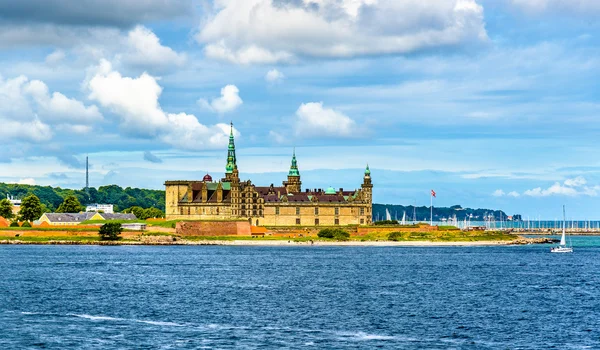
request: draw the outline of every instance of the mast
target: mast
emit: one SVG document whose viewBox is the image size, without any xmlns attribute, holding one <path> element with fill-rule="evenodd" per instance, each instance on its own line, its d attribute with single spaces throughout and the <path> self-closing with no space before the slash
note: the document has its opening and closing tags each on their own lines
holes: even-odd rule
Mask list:
<svg viewBox="0 0 600 350">
<path fill-rule="evenodd" d="M 563 204 L 563 221 L 562 234 L 560 244 L 562 246 L 566 246 L 566 241 L 565 228 L 566 222 L 565 207 Z"/>
</svg>

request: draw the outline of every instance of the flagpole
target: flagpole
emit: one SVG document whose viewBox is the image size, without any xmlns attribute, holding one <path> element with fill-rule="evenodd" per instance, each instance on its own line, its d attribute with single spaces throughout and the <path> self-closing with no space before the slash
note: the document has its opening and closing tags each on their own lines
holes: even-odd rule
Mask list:
<svg viewBox="0 0 600 350">
<path fill-rule="evenodd" d="M 430 193 L 430 198 L 431 202 L 430 209 L 430 226 L 433 226 L 432 221 L 432 210 L 433 206 L 432 208 L 433 202 L 433 195 L 434 194 Z"/>
</svg>

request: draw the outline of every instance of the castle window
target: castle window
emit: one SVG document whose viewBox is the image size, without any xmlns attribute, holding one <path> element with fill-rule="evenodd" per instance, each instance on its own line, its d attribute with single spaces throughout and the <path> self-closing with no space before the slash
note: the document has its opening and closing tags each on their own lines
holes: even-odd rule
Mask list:
<svg viewBox="0 0 600 350">
<path fill-rule="evenodd" d="M 180 215 L 183 215 L 183 208 L 181 207 L 180 206 L 179 211 Z"/>
<path fill-rule="evenodd" d="M 300 207 L 296 207 L 296 215 L 300 215 Z"/>
<path fill-rule="evenodd" d="M 314 213 L 315 215 L 319 215 L 319 208 L 317 207 L 315 207 Z"/>
<path fill-rule="evenodd" d="M 336 207 L 335 210 L 335 215 L 339 215 L 339 207 Z"/>
<path fill-rule="evenodd" d="M 334 221 L 335 226 L 336 225 L 339 225 L 339 219 L 336 218 Z"/>
<path fill-rule="evenodd" d="M 361 217 L 360 222 L 361 225 L 364 224 L 364 219 L 362 218 Z"/>
<path fill-rule="evenodd" d="M 301 224 L 300 219 L 301 218 L 296 218 L 296 225 L 300 225 Z"/>
<path fill-rule="evenodd" d="M 257 215 L 257 211 L 255 210 L 253 210 L 253 216 L 256 216 Z"/>
<path fill-rule="evenodd" d="M 241 206 L 242 209 L 245 209 L 245 205 L 243 203 Z"/>
<path fill-rule="evenodd" d="M 263 214 L 262 210 L 259 210 L 259 216 L 262 216 Z"/>
<path fill-rule="evenodd" d="M 279 215 L 280 213 L 280 208 L 279 207 L 275 207 L 275 215 Z"/>
<path fill-rule="evenodd" d="M 315 220 L 315 225 L 318 226 L 319 224 L 319 220 L 317 217 Z"/>
<path fill-rule="evenodd" d="M 187 211 L 187 215 L 190 215 L 190 209 L 188 206 Z"/>
<path fill-rule="evenodd" d="M 361 216 L 364 215 L 364 209 L 362 206 L 360 209 L 360 214 Z"/>
</svg>

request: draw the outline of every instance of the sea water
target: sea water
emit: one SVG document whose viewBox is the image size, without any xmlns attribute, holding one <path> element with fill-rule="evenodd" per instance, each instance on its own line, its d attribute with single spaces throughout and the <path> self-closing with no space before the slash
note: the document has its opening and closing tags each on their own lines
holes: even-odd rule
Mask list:
<svg viewBox="0 0 600 350">
<path fill-rule="evenodd" d="M 549 254 L 549 246 L 446 247 L 342 247 L 124 246 L 0 246 L 0 349 L 120 349 L 279 348 L 354 349 L 371 348 L 436 349 L 459 348 L 488 349 L 567 349 L 600 348 L 600 239 L 576 236 L 574 254 Z"/>
</svg>

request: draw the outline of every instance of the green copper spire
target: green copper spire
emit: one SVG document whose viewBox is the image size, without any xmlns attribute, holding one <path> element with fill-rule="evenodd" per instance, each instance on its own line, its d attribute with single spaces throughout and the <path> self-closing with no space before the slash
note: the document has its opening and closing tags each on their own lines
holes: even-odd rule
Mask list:
<svg viewBox="0 0 600 350">
<path fill-rule="evenodd" d="M 369 168 L 368 163 L 365 171 L 365 176 L 370 176 L 370 172 L 371 173 Z"/>
<path fill-rule="evenodd" d="M 228 152 L 226 169 L 226 173 L 233 173 L 233 170 L 237 168 L 235 150 L 235 148 L 233 130 L 233 123 L 231 123 L 231 127 L 229 139 Z"/>
<path fill-rule="evenodd" d="M 290 169 L 288 175 L 289 176 L 299 177 L 300 175 L 297 165 L 297 162 L 295 154 L 295 148 L 294 148 L 292 161 Z"/>
</svg>

